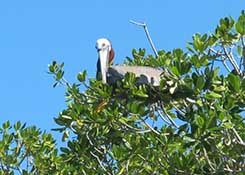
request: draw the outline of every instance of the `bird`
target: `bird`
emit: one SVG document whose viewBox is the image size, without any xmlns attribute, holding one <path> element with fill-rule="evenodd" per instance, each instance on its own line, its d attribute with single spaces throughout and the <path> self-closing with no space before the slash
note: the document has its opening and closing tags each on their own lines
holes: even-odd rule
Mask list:
<svg viewBox="0 0 245 175">
<path fill-rule="evenodd" d="M 137 83 L 140 84 L 150 84 L 154 86 L 159 86 L 160 84 L 161 75 L 164 71 L 160 69 L 147 66 L 140 66 L 118 65 L 113 65 L 113 64 L 115 53 L 111 43 L 107 38 L 101 38 L 96 41 L 96 48 L 98 55 L 97 68 L 97 72 L 96 76 L 98 80 L 102 80 L 103 83 L 111 84 L 115 83 L 118 79 L 123 79 L 126 73 L 134 73 L 137 78 Z"/>
</svg>

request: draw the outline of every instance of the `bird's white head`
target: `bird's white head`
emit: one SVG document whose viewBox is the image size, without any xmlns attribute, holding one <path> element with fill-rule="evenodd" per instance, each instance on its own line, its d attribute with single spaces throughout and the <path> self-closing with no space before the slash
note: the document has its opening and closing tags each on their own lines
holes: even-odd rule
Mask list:
<svg viewBox="0 0 245 175">
<path fill-rule="evenodd" d="M 101 38 L 97 40 L 96 43 L 96 48 L 98 52 L 108 50 L 106 51 L 110 51 L 112 47 L 111 44 L 111 43 L 108 39 L 104 38 Z"/>
<path fill-rule="evenodd" d="M 102 39 L 98 39 L 96 43 L 96 48 L 98 53 L 99 65 L 97 65 L 97 72 L 97 74 L 99 70 L 102 78 L 103 83 L 106 83 L 106 77 L 108 69 L 109 63 L 110 62 L 112 62 L 114 56 L 114 52 L 112 48 L 111 42 L 108 39 L 104 38 L 100 38 Z M 101 67 L 98 68 L 98 66 L 99 66 Z"/>
</svg>

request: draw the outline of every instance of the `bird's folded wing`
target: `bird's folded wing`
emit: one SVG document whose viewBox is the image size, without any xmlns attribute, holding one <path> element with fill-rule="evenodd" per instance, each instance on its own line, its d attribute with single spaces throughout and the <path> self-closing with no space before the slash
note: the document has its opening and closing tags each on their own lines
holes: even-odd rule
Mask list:
<svg viewBox="0 0 245 175">
<path fill-rule="evenodd" d="M 160 82 L 160 77 L 163 71 L 159 69 L 151 67 L 143 66 L 131 66 L 121 65 L 117 65 L 108 68 L 108 72 L 107 75 L 110 81 L 108 81 L 108 83 L 112 83 L 119 79 L 123 78 L 126 73 L 128 72 L 133 73 L 138 77 L 138 81 L 136 81 L 140 84 L 145 84 L 150 83 L 155 86 L 159 86 Z"/>
</svg>

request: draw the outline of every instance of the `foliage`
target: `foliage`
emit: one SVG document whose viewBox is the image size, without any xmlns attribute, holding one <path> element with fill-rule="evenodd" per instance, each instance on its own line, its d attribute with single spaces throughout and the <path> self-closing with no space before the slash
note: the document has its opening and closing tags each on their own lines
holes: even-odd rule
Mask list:
<svg viewBox="0 0 245 175">
<path fill-rule="evenodd" d="M 77 77 L 78 83 L 71 84 L 64 79 L 63 64 L 53 63 L 49 65 L 49 73 L 55 76 L 55 86 L 62 84 L 67 88 L 66 94 L 67 108 L 63 110 L 55 120 L 59 126 L 55 130 L 63 133 L 63 141 L 67 141 L 67 146 L 61 148 L 61 154 L 57 155 L 53 139 L 49 138 L 50 145 L 45 147 L 45 137 L 34 128 L 35 139 L 23 145 L 23 154 L 27 153 L 35 161 L 30 165 L 41 174 L 47 174 L 48 169 L 50 174 L 60 172 L 67 174 L 169 174 L 242 174 L 245 170 L 245 127 L 244 119 L 245 97 L 245 14 L 243 10 L 237 21 L 230 17 L 221 19 L 213 34 L 195 34 L 192 41 L 188 43 L 187 50 L 177 49 L 167 52 L 163 50 L 159 51 L 157 59 L 151 55 L 146 55 L 145 50 L 141 49 L 132 51 L 133 58 L 127 57 L 125 63 L 129 65 L 142 65 L 162 68 L 164 71 L 161 77 L 160 87 L 154 87 L 150 85 L 136 85 L 136 76 L 130 72 L 121 80 L 112 85 L 103 84 L 100 80 L 86 79 L 86 71 L 79 73 Z M 18 158 L 23 157 L 15 152 L 18 146 L 19 139 L 26 143 L 25 139 L 32 139 L 28 137 L 15 138 L 15 131 L 11 137 L 11 142 L 7 142 L 8 138 L 3 138 L 1 143 L 6 145 L 1 153 L 5 157 L 11 156 L 17 160 L 13 162 L 0 158 L 5 172 L 11 172 L 12 167 L 21 167 Z M 34 143 L 40 144 L 37 156 L 35 150 Z M 11 149 L 9 145 L 17 145 L 15 149 Z M 3 128 L 2 135 L 7 132 Z M 30 131 L 29 136 L 34 134 Z M 71 131 L 73 137 L 69 136 Z M 28 150 L 33 147 L 33 151 Z"/>
<path fill-rule="evenodd" d="M 55 174 L 59 168 L 59 164 L 62 158 L 58 157 L 56 145 L 54 140 L 51 134 L 44 133 L 35 127 L 27 127 L 19 122 L 15 123 L 12 128 L 9 121 L 4 123 L 0 129 L 0 133 L 1 137 L 0 142 L 0 175 L 9 175 L 18 173 L 23 175 L 32 174 Z"/>
</svg>

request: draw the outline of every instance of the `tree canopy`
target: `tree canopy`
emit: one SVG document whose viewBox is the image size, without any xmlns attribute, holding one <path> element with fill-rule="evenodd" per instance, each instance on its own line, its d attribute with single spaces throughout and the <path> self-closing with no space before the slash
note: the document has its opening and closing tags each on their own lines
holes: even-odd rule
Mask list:
<svg viewBox="0 0 245 175">
<path fill-rule="evenodd" d="M 144 49 L 132 49 L 132 58 L 128 57 L 124 60 L 126 65 L 141 65 L 155 67 L 164 70 L 159 87 L 155 87 L 148 84 L 136 85 L 137 77 L 131 73 L 127 73 L 125 77 L 112 85 L 104 84 L 100 80 L 92 79 L 87 79 L 86 70 L 77 74 L 78 82 L 70 83 L 64 77 L 63 63 L 52 62 L 49 66 L 49 73 L 54 76 L 54 86 L 63 85 L 66 89 L 66 95 L 67 107 L 54 119 L 58 126 L 54 130 L 63 134 L 62 140 L 68 144 L 64 147 L 58 148 L 52 135 L 41 131 L 35 127 L 27 127 L 19 122 L 11 126 L 9 122 L 4 123 L 0 131 L 0 174 L 13 174 L 18 172 L 22 174 L 116 174 L 120 175 L 129 174 L 241 174 L 245 172 L 245 80 L 245 14 L 243 10 L 236 21 L 231 17 L 222 18 L 212 34 L 194 34 L 186 49 L 177 48 L 171 51 L 159 50 L 157 56 L 147 55 Z"/>
</svg>

